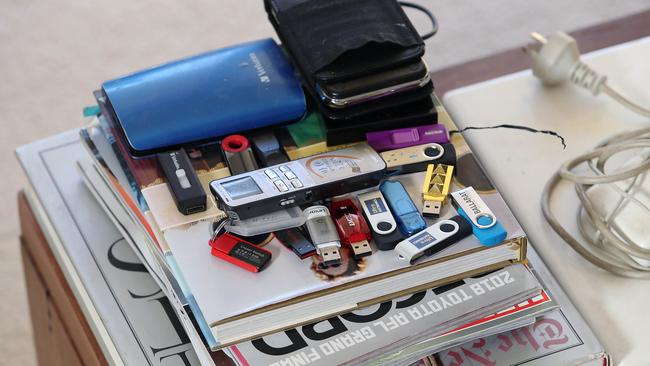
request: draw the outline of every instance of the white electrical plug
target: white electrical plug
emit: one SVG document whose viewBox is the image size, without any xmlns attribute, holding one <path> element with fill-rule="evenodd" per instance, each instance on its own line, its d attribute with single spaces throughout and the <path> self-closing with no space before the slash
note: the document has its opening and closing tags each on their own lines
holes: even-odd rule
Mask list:
<svg viewBox="0 0 650 366">
<path fill-rule="evenodd" d="M 530 55 L 533 60 L 533 65 L 532 70 L 534 75 L 541 79 L 545 85 L 552 86 L 561 84 L 568 80 L 580 86 L 589 90 L 596 96 L 601 90 L 602 86 L 606 81 L 606 76 L 600 75 L 580 60 L 580 53 L 575 39 L 563 32 L 556 32 L 547 39 L 538 33 L 534 32 L 530 36 L 539 43 L 539 47 L 527 47 L 523 49 Z"/>
</svg>

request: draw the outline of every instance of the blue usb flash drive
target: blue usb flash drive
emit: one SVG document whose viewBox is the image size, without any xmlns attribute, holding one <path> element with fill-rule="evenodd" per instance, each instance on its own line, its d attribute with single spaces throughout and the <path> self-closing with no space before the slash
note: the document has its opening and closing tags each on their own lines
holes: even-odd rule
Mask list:
<svg viewBox="0 0 650 366">
<path fill-rule="evenodd" d="M 451 194 L 455 202 L 456 209 L 460 215 L 471 224 L 473 233 L 478 239 L 480 243 L 486 246 L 492 246 L 500 243 L 507 237 L 507 232 L 503 226 L 498 222 L 495 216 L 477 192 L 471 186 L 463 189 L 453 192 Z"/>
<path fill-rule="evenodd" d="M 385 198 L 391 211 L 394 215 L 400 230 L 405 236 L 410 236 L 426 228 L 426 223 L 408 194 L 401 182 L 397 181 L 387 180 L 380 184 L 379 189 Z"/>
</svg>

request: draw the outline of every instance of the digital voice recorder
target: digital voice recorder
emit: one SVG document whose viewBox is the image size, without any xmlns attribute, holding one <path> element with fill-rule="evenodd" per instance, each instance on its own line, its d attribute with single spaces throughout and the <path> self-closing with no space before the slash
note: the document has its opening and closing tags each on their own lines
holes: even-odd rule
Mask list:
<svg viewBox="0 0 650 366">
<path fill-rule="evenodd" d="M 408 260 L 412 264 L 418 258 L 422 256 L 429 256 L 439 252 L 471 234 L 472 232 L 472 227 L 465 219 L 460 216 L 455 216 L 451 218 L 439 221 L 422 231 L 400 242 L 395 248 L 395 250 L 400 259 Z"/>
<path fill-rule="evenodd" d="M 234 220 L 250 218 L 262 213 L 310 203 L 322 199 L 378 185 L 386 170 L 386 165 L 382 158 L 367 144 L 357 144 L 348 148 L 329 152 L 225 178 L 215 180 L 210 183 L 211 190 L 216 199 L 218 207 Z"/>
<path fill-rule="evenodd" d="M 393 249 L 397 243 L 404 239 L 405 237 L 398 228 L 397 224 L 383 195 L 379 190 L 361 194 L 357 197 L 359 201 L 365 216 L 372 232 L 373 241 L 378 249 L 384 251 Z"/>
</svg>

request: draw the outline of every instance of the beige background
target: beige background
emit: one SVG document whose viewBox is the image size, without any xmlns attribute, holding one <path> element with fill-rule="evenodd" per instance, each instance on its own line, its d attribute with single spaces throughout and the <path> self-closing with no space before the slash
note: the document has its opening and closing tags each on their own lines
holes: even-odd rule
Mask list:
<svg viewBox="0 0 650 366">
<path fill-rule="evenodd" d="M 63 2 L 40 0 L 0 0 L 0 157 L 0 293 L 2 297 L 0 304 L 0 364 L 15 365 L 31 365 L 35 363 L 18 243 L 18 222 L 16 214 L 15 193 L 27 183 L 13 155 L 13 150 L 19 145 L 79 126 L 82 122 L 81 109 L 93 103 L 91 92 L 105 80 L 155 64 L 236 43 L 274 35 L 260 1 L 188 0 L 182 2 L 165 0 L 115 1 L 78 0 Z M 550 0 L 532 2 L 499 0 L 485 1 L 456 0 L 452 1 L 416 1 L 429 7 L 439 18 L 441 32 L 427 43 L 426 61 L 433 70 L 517 46 L 527 41 L 527 33 L 533 30 L 548 33 L 557 29 L 572 30 L 647 9 L 650 5 L 650 0 L 602 1 L 575 0 L 570 2 Z M 423 16 L 409 11 L 419 29 L 426 29 L 428 24 Z"/>
</svg>

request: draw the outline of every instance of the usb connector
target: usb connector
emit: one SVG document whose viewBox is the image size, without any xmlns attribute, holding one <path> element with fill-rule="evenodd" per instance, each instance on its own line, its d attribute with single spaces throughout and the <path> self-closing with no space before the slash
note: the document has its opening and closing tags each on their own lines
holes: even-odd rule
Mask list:
<svg viewBox="0 0 650 366">
<path fill-rule="evenodd" d="M 317 252 L 321 259 L 324 266 L 338 265 L 341 263 L 340 246 L 340 242 L 329 242 L 316 245 Z"/>
<path fill-rule="evenodd" d="M 362 241 L 350 243 L 353 253 L 355 259 L 358 259 L 372 254 L 372 249 L 368 241 L 364 240 Z"/>
<path fill-rule="evenodd" d="M 423 184 L 422 189 L 423 206 L 422 213 L 424 217 L 439 217 L 443 206 L 446 200 L 452 180 L 453 170 L 453 166 L 441 164 L 429 164 L 427 170 Z"/>
<path fill-rule="evenodd" d="M 442 206 L 442 202 L 441 201 L 429 200 L 425 200 L 423 206 L 422 214 L 426 217 L 439 217 L 441 210 Z"/>
</svg>

